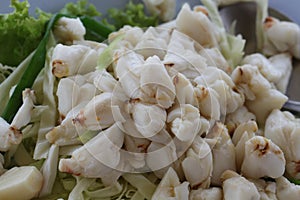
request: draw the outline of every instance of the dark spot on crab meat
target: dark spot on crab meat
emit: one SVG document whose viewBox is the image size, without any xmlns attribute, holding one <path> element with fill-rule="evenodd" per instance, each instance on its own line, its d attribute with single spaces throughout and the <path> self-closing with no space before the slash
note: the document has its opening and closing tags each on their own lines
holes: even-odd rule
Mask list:
<svg viewBox="0 0 300 200">
<path fill-rule="evenodd" d="M 172 67 L 176 64 L 172 63 L 166 63 L 165 65 L 164 63 L 165 67 Z"/>
<path fill-rule="evenodd" d="M 141 100 L 138 98 L 132 99 L 132 97 L 129 101 L 129 103 L 135 104 L 133 103 L 139 103 Z"/>
<path fill-rule="evenodd" d="M 274 18 L 270 17 L 267 17 L 264 22 L 264 27 L 268 29 L 269 28 L 271 28 L 274 24 L 275 23 Z"/>
<path fill-rule="evenodd" d="M 298 173 L 300 172 L 300 160 L 296 161 L 292 161 L 295 163 L 295 172 Z"/>
<path fill-rule="evenodd" d="M 239 72 L 242 77 L 243 75 L 243 69 L 241 68 L 239 68 Z"/>
<path fill-rule="evenodd" d="M 79 123 L 79 124 L 83 125 L 85 120 L 86 120 L 86 116 L 85 118 L 84 113 L 83 111 L 80 111 L 78 115 L 73 119 L 72 120 L 73 124 Z"/>
<path fill-rule="evenodd" d="M 208 10 L 204 7 L 200 6 L 196 6 L 198 7 L 195 7 L 194 11 L 197 12 L 201 12 L 208 17 L 209 15 Z"/>
<path fill-rule="evenodd" d="M 13 126 L 12 125 L 9 129 L 16 135 L 22 134 L 22 132 L 20 130 Z"/>
<path fill-rule="evenodd" d="M 269 143 L 266 139 L 265 141 L 265 145 L 263 147 L 259 144 L 260 143 L 256 144 L 255 151 L 258 150 L 259 152 L 259 156 L 263 156 L 264 155 L 269 151 L 270 147 Z"/>
<path fill-rule="evenodd" d="M 238 89 L 235 85 L 232 89 L 234 92 L 239 93 Z"/>
<path fill-rule="evenodd" d="M 179 78 L 177 74 L 173 79 L 173 84 L 176 85 L 179 83 Z"/>
</svg>

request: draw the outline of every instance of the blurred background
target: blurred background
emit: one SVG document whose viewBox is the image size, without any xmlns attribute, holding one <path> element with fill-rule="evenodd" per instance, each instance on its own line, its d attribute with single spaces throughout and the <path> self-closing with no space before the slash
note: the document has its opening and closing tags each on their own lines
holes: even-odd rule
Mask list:
<svg viewBox="0 0 300 200">
<path fill-rule="evenodd" d="M 286 15 L 292 20 L 300 24 L 300 16 L 299 12 L 300 2 L 299 0 L 269 0 L 269 6 L 278 10 L 285 15 Z M 51 12 L 55 12 L 59 10 L 68 2 L 75 2 L 78 0 L 28 0 L 31 6 L 30 11 L 31 13 L 35 13 L 35 9 L 38 7 L 45 11 Z M 115 7 L 119 8 L 123 7 L 129 1 L 127 0 L 89 0 L 89 2 L 95 4 L 101 13 L 105 14 L 107 9 L 110 8 Z M 10 3 L 10 0 L 0 0 L 0 13 L 4 13 L 12 11 L 12 8 L 9 7 Z M 177 0 L 177 10 L 179 10 L 184 2 L 188 2 L 192 5 L 199 4 L 200 0 Z M 135 3 L 138 0 L 134 0 Z"/>
</svg>

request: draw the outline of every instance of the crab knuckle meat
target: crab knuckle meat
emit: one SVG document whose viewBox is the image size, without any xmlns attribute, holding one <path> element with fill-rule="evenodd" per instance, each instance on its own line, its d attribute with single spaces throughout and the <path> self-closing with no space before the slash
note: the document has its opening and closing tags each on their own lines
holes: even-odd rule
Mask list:
<svg viewBox="0 0 300 200">
<path fill-rule="evenodd" d="M 183 104 L 173 110 L 169 113 L 167 118 L 167 122 L 170 123 L 171 130 L 179 140 L 187 142 L 192 141 L 199 132 L 201 129 L 201 122 L 199 110 L 195 107 L 189 104 Z"/>
<path fill-rule="evenodd" d="M 237 110 L 232 113 L 227 114 L 225 120 L 225 124 L 227 128 L 229 133 L 232 134 L 239 125 L 246 122 L 251 121 L 249 120 L 255 121 L 256 119 L 255 115 L 248 110 L 247 107 L 243 106 L 242 106 L 237 109 Z"/>
<path fill-rule="evenodd" d="M 298 179 L 300 178 L 300 173 L 299 168 L 300 164 L 300 142 L 299 144 L 300 136 L 300 123 L 299 119 L 297 119 L 290 113 L 286 111 L 283 112 L 279 110 L 274 110 L 269 116 L 266 122 L 265 127 L 265 131 L 264 133 L 265 137 L 271 140 L 283 151 L 286 161 L 286 170 L 287 174 L 292 177 Z"/>
<path fill-rule="evenodd" d="M 257 179 L 256 178 L 268 177 L 275 178 L 282 176 L 285 171 L 285 160 L 284 155 L 280 148 L 270 140 L 261 136 L 255 136 L 247 141 L 245 144 L 245 153 L 243 162 L 241 168 L 241 172 L 245 177 Z"/>
<path fill-rule="evenodd" d="M 207 141 L 211 140 L 210 145 L 212 150 L 213 160 L 213 168 L 212 177 L 211 181 L 212 185 L 220 186 L 222 184 L 220 178 L 222 173 L 227 170 L 231 170 L 236 171 L 236 165 L 235 148 L 233 144 L 226 128 L 222 123 L 219 122 L 218 121 L 207 135 L 206 138 Z"/>
<path fill-rule="evenodd" d="M 96 95 L 100 94 L 100 92 L 93 83 L 89 82 L 87 78 L 93 74 L 94 72 L 90 73 L 86 75 L 77 75 L 64 78 L 61 79 L 58 84 L 56 94 L 58 98 L 58 110 L 60 114 L 60 117 L 63 118 L 66 116 L 68 112 L 81 103 L 87 101 L 91 100 Z"/>
<path fill-rule="evenodd" d="M 167 68 L 170 75 L 173 76 L 179 72 L 186 76 L 189 79 L 193 79 L 200 75 L 203 70 L 207 67 L 206 60 L 199 52 L 203 48 L 196 42 L 183 33 L 176 30 L 174 30 L 171 35 L 170 41 L 167 48 L 167 52 L 162 62 Z"/>
<path fill-rule="evenodd" d="M 234 145 L 237 145 L 238 143 L 244 135 L 245 134 L 246 134 L 245 132 L 249 133 L 253 133 L 254 136 L 257 131 L 258 131 L 258 127 L 256 122 L 253 120 L 249 120 L 249 121 L 241 123 L 235 130 L 232 137 L 232 141 Z"/>
<path fill-rule="evenodd" d="M 187 151 L 186 153 L 186 157 L 182 162 L 182 166 L 184 174 L 186 179 L 190 184 L 191 188 L 209 188 L 213 169 L 213 162 L 212 153 L 209 145 L 200 136 L 196 136 L 196 137 L 191 146 Z"/>
<path fill-rule="evenodd" d="M 235 146 L 236 162 L 237 171 L 240 172 L 240 171 L 245 154 L 245 144 L 249 139 L 253 138 L 256 134 L 255 134 L 258 129 L 256 122 L 252 121 L 248 121 L 239 125 L 234 132 L 232 139 L 232 143 L 233 142 Z"/>
<path fill-rule="evenodd" d="M 197 100 L 198 101 L 198 105 L 201 115 L 209 120 L 220 120 L 221 115 L 221 111 L 220 104 L 218 99 L 218 95 L 216 91 L 208 87 L 206 87 L 202 85 L 197 85 L 194 89 Z"/>
<path fill-rule="evenodd" d="M 55 76 L 59 78 L 70 76 L 78 74 L 85 74 L 94 70 L 97 65 L 97 62 L 99 54 L 97 51 L 89 47 L 80 44 L 68 46 L 66 45 L 58 44 L 54 47 L 51 59 L 51 63 L 52 71 Z"/>
<path fill-rule="evenodd" d="M 239 199 L 248 200 L 258 200 L 260 199 L 260 195 L 256 187 L 253 183 L 249 181 L 245 178 L 234 172 L 229 170 L 226 170 L 222 175 L 223 184 L 222 185 L 224 196 L 224 200 L 241 200 Z"/>
<path fill-rule="evenodd" d="M 145 102 L 154 103 L 158 105 L 163 108 L 169 108 L 174 103 L 175 95 L 175 87 L 170 76 L 162 63 L 157 56 L 153 56 L 148 58 L 145 62 L 142 73 L 140 79 L 140 88 L 142 92 L 140 99 Z"/>
<path fill-rule="evenodd" d="M 276 179 L 276 193 L 278 200 L 284 200 L 288 199 L 291 200 L 295 200 L 299 199 L 300 193 L 300 186 L 298 185 L 296 185 L 290 182 L 289 180 L 282 176 Z"/>
<path fill-rule="evenodd" d="M 146 160 L 147 166 L 153 171 L 157 171 L 169 166 L 175 161 L 178 159 L 176 152 L 176 147 L 173 141 L 170 141 L 170 142 L 166 144 L 162 144 L 154 142 L 151 142 L 147 149 Z M 160 173 L 158 171 L 158 177 Z"/>
<path fill-rule="evenodd" d="M 112 93 L 102 93 L 99 95 L 95 96 L 92 100 L 87 103 L 83 109 L 81 109 L 77 116 L 73 119 L 73 123 L 77 125 L 77 124 L 88 129 L 89 130 L 100 130 L 111 126 L 115 121 L 112 111 L 111 106 L 112 108 Z"/>
<path fill-rule="evenodd" d="M 228 63 L 218 48 L 214 47 L 212 48 L 205 48 L 203 49 L 199 52 L 201 56 L 203 56 L 206 60 L 207 65 L 210 66 L 214 66 L 220 69 L 229 74 L 230 74 L 232 70 Z"/>
<path fill-rule="evenodd" d="M 289 79 L 292 71 L 292 62 L 291 55 L 287 53 L 283 53 L 279 54 L 273 56 L 268 59 L 264 55 L 257 53 L 246 56 L 243 60 L 241 64 L 250 64 L 258 67 L 258 68 L 260 72 L 269 82 L 274 84 L 277 89 L 283 93 L 285 93 L 287 88 Z"/>
<path fill-rule="evenodd" d="M 146 138 L 152 137 L 156 134 L 161 130 L 162 130 L 165 125 L 167 114 L 165 110 L 155 105 L 150 105 L 139 103 L 138 103 L 133 106 L 133 111 L 132 117 L 135 123 L 135 125 L 138 131 Z"/>
<path fill-rule="evenodd" d="M 116 87 L 118 83 L 116 79 L 109 73 L 105 70 L 101 70 L 98 75 L 93 79 L 93 83 L 97 89 L 103 92 L 114 92 L 115 88 Z"/>
<path fill-rule="evenodd" d="M 59 163 L 59 169 L 61 172 L 65 172 L 90 178 L 101 178 L 103 182 L 107 184 L 111 184 L 118 179 L 118 178 L 122 173 L 116 170 L 121 163 L 121 155 L 120 150 L 123 144 L 124 140 L 124 134 L 115 123 L 114 125 L 105 130 L 106 131 L 101 132 L 81 147 L 73 152 L 71 158 L 65 159 L 61 159 Z"/>
<path fill-rule="evenodd" d="M 115 39 L 119 37 L 122 37 L 122 41 L 125 41 L 130 44 L 131 47 L 135 47 L 137 44 L 141 39 L 144 33 L 144 31 L 139 27 L 134 27 L 127 25 L 125 25 L 117 31 L 110 33 L 108 37 L 108 42 L 110 43 Z"/>
<path fill-rule="evenodd" d="M 223 192 L 221 188 L 215 187 L 211 187 L 207 189 L 200 188 L 196 190 L 191 190 L 190 193 L 189 199 L 192 200 L 222 200 L 223 198 Z"/>
<path fill-rule="evenodd" d="M 244 96 L 234 91 L 235 86 L 232 80 L 229 75 L 228 75 L 223 71 L 215 67 L 209 67 L 204 70 L 202 74 L 194 80 L 198 85 L 204 85 L 211 88 L 216 91 L 218 95 L 218 99 L 220 106 L 221 111 L 220 109 L 222 115 L 226 115 L 227 113 L 231 113 L 233 112 L 241 106 L 243 105 L 244 101 Z"/>
<path fill-rule="evenodd" d="M 13 127 L 20 130 L 21 128 L 29 123 L 31 119 L 32 111 L 34 107 L 34 103 L 36 102 L 36 98 L 33 90 L 29 89 L 25 89 L 24 91 L 23 89 L 22 95 L 23 103 L 14 117 L 12 122 L 11 123 L 11 127 Z"/>
<path fill-rule="evenodd" d="M 152 200 L 168 199 L 172 199 L 177 200 L 175 199 L 188 200 L 189 198 L 189 188 L 188 190 L 189 183 L 187 182 L 180 183 L 178 176 L 174 170 L 174 169 L 170 167 L 160 182 L 152 197 Z"/>
<path fill-rule="evenodd" d="M 255 114 L 257 121 L 259 125 L 263 125 L 268 115 L 275 109 L 280 109 L 287 100 L 288 98 L 283 94 L 277 90 L 272 88 L 272 86 L 268 80 L 263 77 L 256 66 L 248 65 L 248 64 L 236 68 L 232 74 L 232 78 L 235 83 L 245 96 L 246 98 L 245 104 L 249 111 Z"/>
<path fill-rule="evenodd" d="M 264 53 L 268 55 L 273 55 L 278 53 L 287 51 L 291 53 L 294 57 L 299 58 L 300 58 L 300 26 L 292 22 L 282 21 L 272 17 L 268 17 L 265 21 L 264 28 L 264 33 L 266 40 L 265 39 Z"/>
<path fill-rule="evenodd" d="M 190 104 L 196 106 L 197 106 L 197 99 L 195 94 L 193 85 L 192 84 L 183 74 L 179 73 L 172 77 L 176 92 L 176 102 L 177 100 L 179 104 Z"/>
<path fill-rule="evenodd" d="M 148 10 L 153 14 L 159 16 L 159 18 L 163 21 L 169 21 L 174 18 L 174 17 L 176 13 L 176 1 L 174 0 L 143 0 L 144 4 L 145 3 L 147 10 Z"/>
<path fill-rule="evenodd" d="M 118 58 L 115 69 L 115 75 L 119 80 L 119 82 L 123 89 L 125 94 L 129 97 L 133 99 L 137 99 L 139 97 L 140 93 L 139 86 L 140 88 L 140 79 L 141 73 L 143 69 L 142 65 L 144 64 L 144 60 L 142 56 L 132 51 L 128 50 L 119 50 L 119 52 L 120 56 Z"/>
<path fill-rule="evenodd" d="M 79 18 L 75 18 L 61 17 L 56 24 L 55 28 L 54 29 L 54 34 L 57 40 L 60 42 L 68 44 L 72 44 L 75 41 L 79 41 L 84 40 L 84 36 L 86 33 L 85 27 L 84 26 L 80 20 Z"/>
<path fill-rule="evenodd" d="M 15 128 L 10 126 L 4 119 L 0 117 L 0 139 L 1 137 L 0 144 L 0 150 L 3 151 L 7 151 L 14 145 L 21 143 L 22 139 L 22 135 L 20 131 L 19 130 Z"/>
<path fill-rule="evenodd" d="M 276 191 L 276 182 L 268 181 L 266 181 L 262 179 L 247 179 L 251 182 L 254 183 L 260 195 L 260 199 L 263 200 L 277 200 Z"/>
<path fill-rule="evenodd" d="M 46 138 L 50 143 L 59 145 L 60 146 L 79 144 L 80 144 L 80 140 L 78 140 L 78 136 L 79 136 L 85 132 L 87 130 L 83 127 L 77 125 L 73 123 L 73 119 L 77 116 L 80 111 L 87 103 L 88 102 L 82 102 L 70 110 L 62 121 L 59 125 L 55 127 L 46 134 Z"/>
<path fill-rule="evenodd" d="M 209 19 L 207 15 L 206 15 L 202 12 L 193 11 L 187 3 L 185 3 L 182 7 L 177 16 L 176 21 L 176 26 L 177 30 L 188 35 L 190 37 L 196 41 L 201 45 L 205 47 L 212 47 L 217 46 L 217 40 L 216 31 L 214 26 L 215 26 Z M 193 27 L 195 26 L 199 27 L 196 29 Z M 194 26 L 190 26 L 190 24 L 194 24 Z"/>
<path fill-rule="evenodd" d="M 170 37 L 170 32 L 168 29 L 149 27 L 142 36 L 142 37 L 139 43 L 134 47 L 134 51 L 144 56 L 144 58 L 147 58 L 155 55 L 162 59 L 164 58 Z"/>
</svg>

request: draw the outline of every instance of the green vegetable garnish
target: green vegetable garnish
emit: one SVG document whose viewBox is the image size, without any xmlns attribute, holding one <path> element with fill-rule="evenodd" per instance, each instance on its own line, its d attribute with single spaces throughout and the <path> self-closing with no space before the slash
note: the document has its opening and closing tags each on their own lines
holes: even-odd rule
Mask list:
<svg viewBox="0 0 300 200">
<path fill-rule="evenodd" d="M 43 36 L 45 27 L 45 23 L 49 20 L 49 16 L 45 13 L 41 12 L 38 12 L 39 16 L 35 18 L 29 15 L 28 8 L 29 10 L 29 4 L 27 1 L 21 2 L 18 0 L 11 0 L 11 6 L 15 9 L 12 13 L 0 15 L 0 63 L 11 66 L 16 66 L 30 54 L 38 45 Z"/>
<path fill-rule="evenodd" d="M 139 4 L 135 4 L 130 1 L 126 6 L 125 9 L 119 9 L 113 8 L 108 11 L 109 15 L 109 17 L 113 19 L 113 23 L 117 30 L 125 25 L 144 27 L 154 26 L 158 25 L 159 20 L 158 16 L 147 16 L 144 11 L 144 5 L 140 3 Z"/>
<path fill-rule="evenodd" d="M 46 56 L 47 48 L 46 48 L 50 34 L 52 28 L 57 20 L 62 16 L 61 14 L 57 14 L 52 17 L 49 22 L 47 26 L 45 34 L 43 38 L 39 44 L 30 62 L 21 78 L 14 91 L 2 115 L 3 119 L 10 123 L 13 119 L 19 108 L 22 104 L 22 91 L 27 88 L 31 88 L 33 84 L 35 79 L 38 75 L 41 70 L 44 66 Z"/>
<path fill-rule="evenodd" d="M 65 15 L 76 16 L 78 17 L 83 16 L 94 17 L 101 16 L 101 14 L 96 8 L 93 4 L 89 4 L 87 0 L 80 0 L 76 3 L 67 3 L 64 8 L 60 11 L 60 13 Z"/>
</svg>

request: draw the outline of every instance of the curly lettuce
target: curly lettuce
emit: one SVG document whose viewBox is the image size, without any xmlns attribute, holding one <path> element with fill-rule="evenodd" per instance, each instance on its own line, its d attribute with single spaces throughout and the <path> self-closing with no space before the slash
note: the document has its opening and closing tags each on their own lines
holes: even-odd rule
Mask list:
<svg viewBox="0 0 300 200">
<path fill-rule="evenodd" d="M 18 0 L 11 0 L 11 5 L 15 10 L 11 13 L 5 14 L 0 15 L 0 63 L 11 66 L 16 66 L 30 54 L 38 45 L 44 33 L 45 24 L 49 19 L 49 14 L 42 12 L 37 12 L 38 16 L 39 17 L 35 18 L 29 14 L 29 4 L 27 0 L 22 2 Z"/>
</svg>

